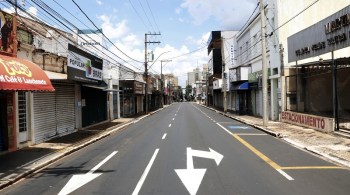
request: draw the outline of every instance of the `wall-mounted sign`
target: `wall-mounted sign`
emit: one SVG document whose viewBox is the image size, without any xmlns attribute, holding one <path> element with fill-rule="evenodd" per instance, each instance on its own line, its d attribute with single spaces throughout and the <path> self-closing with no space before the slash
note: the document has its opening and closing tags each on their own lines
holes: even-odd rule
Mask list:
<svg viewBox="0 0 350 195">
<path fill-rule="evenodd" d="M 326 53 L 344 48 L 350 46 L 350 6 L 348 6 L 343 9 L 319 22 L 289 37 L 288 38 L 288 62 L 291 62 L 304 59 L 321 55 Z"/>
<path fill-rule="evenodd" d="M 144 94 L 144 84 L 136 81 L 134 83 L 134 93 L 137 94 Z"/>
<path fill-rule="evenodd" d="M 68 79 L 84 82 L 89 83 L 96 83 L 96 84 L 100 81 L 102 81 L 102 67 L 103 63 L 102 59 L 101 59 L 82 50 L 70 44 L 68 46 L 69 53 L 68 56 L 67 69 Z"/>
<path fill-rule="evenodd" d="M 281 113 L 281 121 L 302 126 L 307 127 L 325 132 L 329 132 L 333 131 L 333 119 L 314 115 L 311 115 L 293 112 L 288 111 L 284 111 L 282 112 Z"/>
</svg>

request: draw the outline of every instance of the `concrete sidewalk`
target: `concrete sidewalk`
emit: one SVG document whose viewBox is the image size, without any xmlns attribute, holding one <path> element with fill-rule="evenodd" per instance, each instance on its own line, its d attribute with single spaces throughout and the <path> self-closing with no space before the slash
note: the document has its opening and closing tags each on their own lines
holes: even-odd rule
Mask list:
<svg viewBox="0 0 350 195">
<path fill-rule="evenodd" d="M 92 126 L 83 130 L 79 130 L 73 133 L 60 137 L 55 138 L 42 143 L 13 152 L 5 153 L 7 154 L 0 155 L 0 190 L 50 164 L 70 154 L 95 142 L 101 139 L 119 131 L 131 124 L 135 123 L 144 118 L 160 110 L 158 110 L 147 115 L 140 115 L 129 118 L 122 118 Z"/>
<path fill-rule="evenodd" d="M 328 134 L 315 130 L 286 123 L 282 122 L 269 121 L 266 129 L 263 125 L 263 119 L 256 117 L 244 115 L 237 115 L 229 113 L 225 113 L 216 109 L 202 105 L 207 108 L 226 116 L 236 120 L 254 127 L 272 135 L 278 137 L 295 146 L 302 149 L 312 152 L 343 166 L 350 168 L 350 139 L 342 137 L 333 133 Z"/>
</svg>

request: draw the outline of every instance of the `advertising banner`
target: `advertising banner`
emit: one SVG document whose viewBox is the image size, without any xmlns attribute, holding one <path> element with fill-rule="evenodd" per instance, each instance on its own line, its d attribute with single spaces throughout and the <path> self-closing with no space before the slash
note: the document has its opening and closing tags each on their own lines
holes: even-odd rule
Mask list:
<svg viewBox="0 0 350 195">
<path fill-rule="evenodd" d="M 70 44 L 68 46 L 69 53 L 68 56 L 67 69 L 68 79 L 87 83 L 95 84 L 99 84 L 100 81 L 102 81 L 102 71 L 103 63 L 102 59 L 88 53 Z"/>
<path fill-rule="evenodd" d="M 16 32 L 16 28 L 13 18 L 14 18 L 12 15 L 0 10 L 0 26 L 1 30 L 0 49 L 0 53 L 4 54 L 5 55 L 16 56 L 16 49 L 15 42 L 14 42 L 16 39 L 15 34 L 16 36 L 15 30 Z"/>
</svg>

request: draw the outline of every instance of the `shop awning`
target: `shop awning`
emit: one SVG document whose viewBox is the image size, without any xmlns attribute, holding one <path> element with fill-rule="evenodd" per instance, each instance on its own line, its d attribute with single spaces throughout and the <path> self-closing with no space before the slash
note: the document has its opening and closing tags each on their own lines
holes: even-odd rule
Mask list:
<svg viewBox="0 0 350 195">
<path fill-rule="evenodd" d="M 249 83 L 247 82 L 245 82 L 241 84 L 235 89 L 238 90 L 248 90 L 249 86 Z"/>
<path fill-rule="evenodd" d="M 43 70 L 37 65 L 29 61 L 23 59 L 1 55 L 0 56 L 0 90 L 17 90 L 40 91 L 54 91 L 53 87 L 50 80 Z"/>
</svg>

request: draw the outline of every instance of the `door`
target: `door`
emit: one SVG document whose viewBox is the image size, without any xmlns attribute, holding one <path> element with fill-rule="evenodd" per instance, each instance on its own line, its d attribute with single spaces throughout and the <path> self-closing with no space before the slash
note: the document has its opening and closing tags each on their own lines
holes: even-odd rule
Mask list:
<svg viewBox="0 0 350 195">
<path fill-rule="evenodd" d="M 27 141 L 28 141 L 28 137 L 27 124 L 27 92 L 23 91 L 18 91 L 18 117 L 19 135 L 19 143 L 23 143 Z"/>
</svg>

